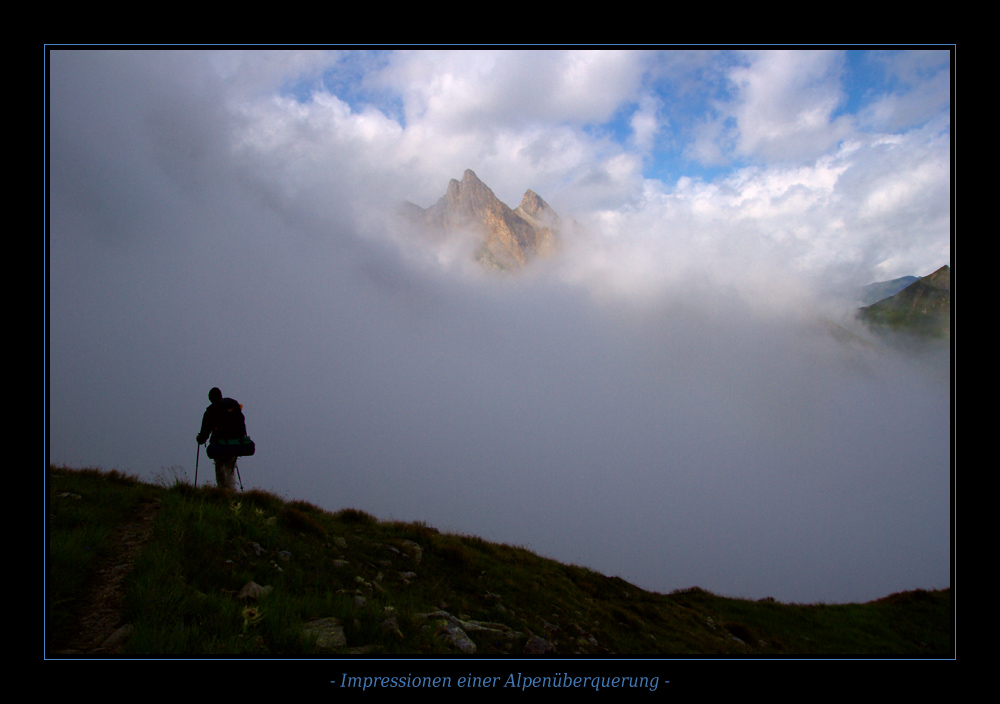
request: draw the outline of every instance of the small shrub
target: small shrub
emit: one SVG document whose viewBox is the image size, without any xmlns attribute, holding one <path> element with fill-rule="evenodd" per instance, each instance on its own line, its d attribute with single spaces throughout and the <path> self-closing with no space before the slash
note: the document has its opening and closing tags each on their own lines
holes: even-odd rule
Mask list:
<svg viewBox="0 0 1000 704">
<path fill-rule="evenodd" d="M 288 506 L 297 510 L 309 513 L 324 513 L 324 510 L 311 503 L 303 500 L 295 500 L 288 503 Z"/>
<path fill-rule="evenodd" d="M 707 596 L 711 594 L 700 587 L 695 586 L 693 587 L 676 589 L 670 592 L 670 595 L 682 596 L 686 595 L 699 596 Z"/>
<path fill-rule="evenodd" d="M 135 485 L 140 483 L 137 477 L 127 474 L 116 469 L 112 469 L 107 474 L 108 481 L 118 484 Z"/>
<path fill-rule="evenodd" d="M 198 489 L 209 503 L 224 505 L 229 505 L 233 500 L 233 496 L 226 490 L 217 486 L 207 486 L 203 489 Z"/>
<path fill-rule="evenodd" d="M 177 483 L 170 487 L 169 491 L 184 497 L 189 497 L 197 493 L 199 491 L 190 484 L 182 483 Z"/>
<path fill-rule="evenodd" d="M 397 521 L 392 521 L 390 526 L 399 531 L 404 536 L 416 542 L 430 543 L 440 534 L 439 530 L 421 521 L 408 523 Z"/>
<path fill-rule="evenodd" d="M 290 506 L 281 510 L 278 515 L 279 519 L 286 525 L 291 528 L 298 531 L 318 535 L 324 537 L 327 535 L 327 531 L 311 517 L 299 510 Z"/>
<path fill-rule="evenodd" d="M 154 473 L 153 479 L 156 485 L 169 489 L 179 485 L 190 483 L 185 470 L 181 466 L 174 465 L 167 467 L 162 467 L 158 472 Z"/>
<path fill-rule="evenodd" d="M 284 504 L 284 500 L 275 494 L 261 489 L 250 489 L 242 494 L 243 500 L 248 502 L 254 506 L 261 509 L 276 512 L 280 511 Z"/>
<path fill-rule="evenodd" d="M 459 567 L 468 567 L 471 563 L 471 558 L 468 552 L 461 543 L 449 541 L 437 547 L 436 551 L 441 558 L 447 562 Z"/>
<path fill-rule="evenodd" d="M 468 535 L 464 535 L 460 538 L 464 544 L 477 551 L 491 557 L 495 555 L 497 548 L 497 546 L 482 538 L 477 536 Z"/>
<path fill-rule="evenodd" d="M 378 522 L 376 518 L 366 512 L 351 508 L 343 509 L 335 514 L 335 518 L 345 523 L 362 524 L 374 524 Z"/>
</svg>

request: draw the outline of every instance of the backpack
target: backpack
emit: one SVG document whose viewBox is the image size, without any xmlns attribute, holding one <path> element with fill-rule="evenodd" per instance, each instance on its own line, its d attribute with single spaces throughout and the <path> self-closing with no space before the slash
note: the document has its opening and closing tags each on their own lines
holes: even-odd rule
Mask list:
<svg viewBox="0 0 1000 704">
<path fill-rule="evenodd" d="M 238 438 L 246 435 L 246 431 L 245 418 L 242 412 L 242 405 L 233 399 L 225 398 L 219 403 L 221 410 L 216 419 L 217 424 L 214 430 L 214 435 L 223 438 Z"/>
<path fill-rule="evenodd" d="M 245 418 L 242 412 L 242 405 L 230 398 L 225 398 L 220 403 L 222 410 L 217 420 L 218 424 L 213 431 L 212 439 L 207 448 L 207 454 L 210 459 L 214 459 L 224 456 L 249 456 L 255 453 L 255 445 L 246 432 Z"/>
</svg>

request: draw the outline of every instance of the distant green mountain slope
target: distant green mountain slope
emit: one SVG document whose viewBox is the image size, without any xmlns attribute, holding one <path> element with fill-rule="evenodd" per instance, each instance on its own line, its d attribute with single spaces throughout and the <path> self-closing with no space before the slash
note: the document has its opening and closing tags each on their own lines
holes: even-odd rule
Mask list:
<svg viewBox="0 0 1000 704">
<path fill-rule="evenodd" d="M 872 305 L 860 308 L 858 314 L 861 319 L 876 329 L 882 329 L 913 334 L 923 337 L 948 339 L 950 335 L 951 290 L 950 279 L 950 267 L 945 265 L 933 273 L 919 279 L 895 294 Z"/>
<path fill-rule="evenodd" d="M 860 298 L 861 303 L 866 306 L 872 305 L 897 293 L 913 283 L 919 280 L 920 277 L 914 276 L 906 276 L 886 281 L 876 282 L 863 287 Z"/>
</svg>

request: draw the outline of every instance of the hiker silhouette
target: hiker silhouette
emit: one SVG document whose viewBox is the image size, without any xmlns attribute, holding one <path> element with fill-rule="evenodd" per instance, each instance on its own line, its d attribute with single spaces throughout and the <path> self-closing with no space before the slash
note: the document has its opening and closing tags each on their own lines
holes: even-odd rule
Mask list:
<svg viewBox="0 0 1000 704">
<path fill-rule="evenodd" d="M 224 398 L 220 389 L 214 386 L 208 394 L 211 404 L 205 409 L 200 432 L 195 436 L 198 444 L 208 443 L 207 452 L 209 458 L 215 460 L 216 482 L 219 487 L 234 491 L 236 487 L 235 474 L 237 457 L 254 454 L 255 449 L 254 444 L 247 435 L 242 406 L 233 398 Z"/>
</svg>

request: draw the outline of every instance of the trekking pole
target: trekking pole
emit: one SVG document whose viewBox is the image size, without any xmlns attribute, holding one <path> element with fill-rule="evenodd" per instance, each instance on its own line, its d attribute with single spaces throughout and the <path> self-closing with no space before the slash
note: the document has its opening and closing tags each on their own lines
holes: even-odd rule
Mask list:
<svg viewBox="0 0 1000 704">
<path fill-rule="evenodd" d="M 238 467 L 238 461 L 234 463 L 234 467 L 236 470 L 240 485 L 240 490 L 243 491 L 243 486 Z"/>
<path fill-rule="evenodd" d="M 200 456 L 200 444 L 199 442 L 196 457 L 196 469 L 194 486 L 196 489 L 197 485 L 198 467 L 198 463 Z"/>
</svg>

